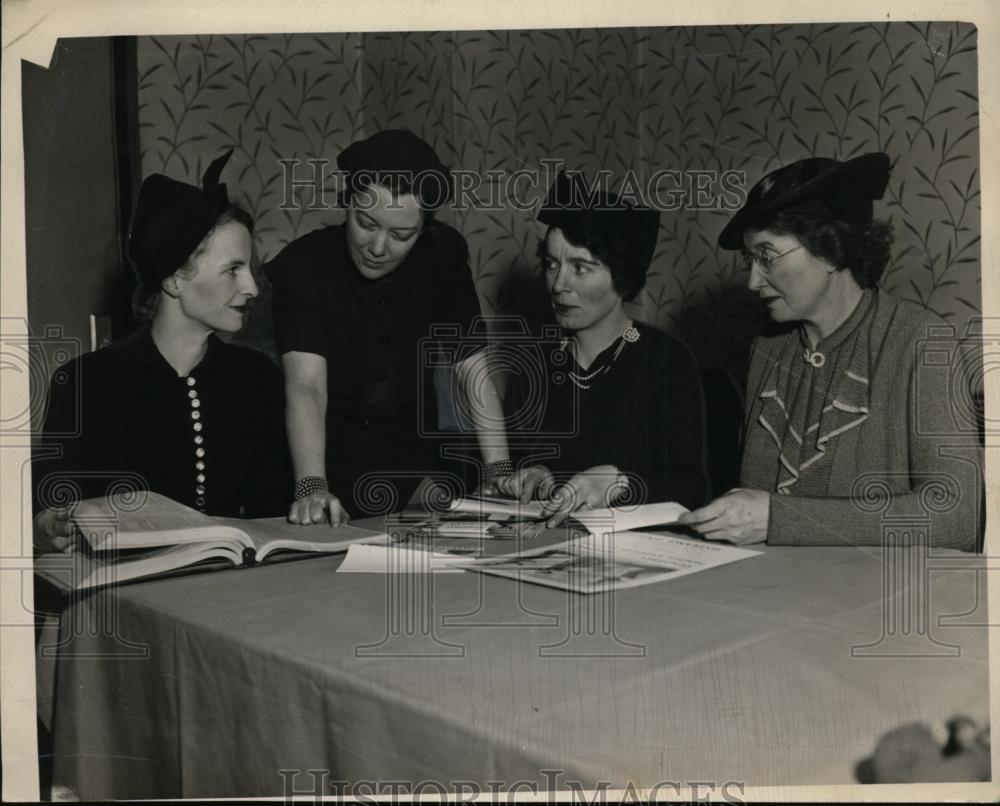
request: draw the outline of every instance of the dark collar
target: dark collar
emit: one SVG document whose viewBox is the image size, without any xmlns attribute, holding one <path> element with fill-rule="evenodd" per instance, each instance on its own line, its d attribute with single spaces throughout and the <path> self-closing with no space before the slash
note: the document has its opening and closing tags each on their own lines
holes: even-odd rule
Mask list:
<svg viewBox="0 0 1000 806">
<path fill-rule="evenodd" d="M 114 360 L 122 363 L 135 364 L 157 368 L 176 376 L 176 372 L 160 352 L 152 338 L 150 325 L 146 324 L 132 334 L 102 351 L 105 360 Z M 207 372 L 224 372 L 233 369 L 232 363 L 226 359 L 231 347 L 213 334 L 209 336 L 206 353 L 192 372 L 200 374 Z"/>
</svg>

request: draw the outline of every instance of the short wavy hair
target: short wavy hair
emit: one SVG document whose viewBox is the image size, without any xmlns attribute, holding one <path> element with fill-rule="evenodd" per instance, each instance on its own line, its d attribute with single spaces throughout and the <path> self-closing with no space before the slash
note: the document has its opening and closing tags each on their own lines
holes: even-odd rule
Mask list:
<svg viewBox="0 0 1000 806">
<path fill-rule="evenodd" d="M 554 229 L 559 229 L 569 243 L 578 248 L 584 248 L 609 268 L 615 290 L 624 301 L 631 301 L 640 293 L 645 284 L 647 267 L 632 260 L 614 243 L 582 225 L 574 222 L 566 222 L 565 226 L 551 226 L 539 243 L 536 254 L 543 261 L 548 255 L 546 243 L 548 235 Z"/>
<path fill-rule="evenodd" d="M 869 223 L 854 223 L 839 219 L 832 219 L 790 212 L 779 211 L 756 221 L 744 231 L 744 235 L 767 230 L 780 234 L 795 236 L 811 254 L 828 262 L 838 270 L 848 270 L 861 288 L 876 288 L 889 262 L 894 237 L 892 225 L 877 219 Z"/>
</svg>

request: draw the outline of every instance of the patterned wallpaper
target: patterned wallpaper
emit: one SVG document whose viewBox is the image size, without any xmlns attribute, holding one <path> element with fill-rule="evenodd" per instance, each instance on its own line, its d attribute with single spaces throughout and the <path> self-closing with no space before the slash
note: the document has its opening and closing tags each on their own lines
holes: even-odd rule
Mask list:
<svg viewBox="0 0 1000 806">
<path fill-rule="evenodd" d="M 255 36 L 143 37 L 138 40 L 139 105 L 143 174 L 159 170 L 194 182 L 209 159 L 227 146 L 237 149 L 225 179 L 256 215 L 258 252 L 264 260 L 295 236 L 343 217 L 338 210 L 308 208 L 312 190 L 301 190 L 299 209 L 278 209 L 284 191 L 280 159 L 298 158 L 297 179 L 310 177 L 309 159 L 327 159 L 332 170 L 338 152 L 354 139 L 386 127 L 408 127 L 426 138 L 450 166 L 474 171 L 484 182 L 475 195 L 499 201 L 490 209 L 449 210 L 441 217 L 459 227 L 470 243 L 476 284 L 486 312 L 538 311 L 540 284 L 535 248 L 542 231 L 530 211 L 511 206 L 506 182 L 489 182 L 490 171 L 542 170 L 542 160 L 557 159 L 592 178 L 598 169 L 609 169 L 615 188 L 629 177 L 643 189 L 658 170 L 683 172 L 660 180 L 660 199 L 686 188 L 689 196 L 661 217 L 660 241 L 646 288 L 632 312 L 686 339 L 703 365 L 725 366 L 741 378 L 749 340 L 767 317 L 745 289 L 746 273 L 738 259 L 714 246 L 729 213 L 711 208 L 727 198 L 708 172 L 745 171 L 748 189 L 764 172 L 808 155 L 846 158 L 873 150 L 886 150 L 896 162 L 887 196 L 877 209 L 894 224 L 898 240 L 883 286 L 960 324 L 980 311 L 977 54 L 975 26 L 959 23 L 860 24 Z M 546 188 L 528 189 L 519 195 L 540 198 Z"/>
</svg>

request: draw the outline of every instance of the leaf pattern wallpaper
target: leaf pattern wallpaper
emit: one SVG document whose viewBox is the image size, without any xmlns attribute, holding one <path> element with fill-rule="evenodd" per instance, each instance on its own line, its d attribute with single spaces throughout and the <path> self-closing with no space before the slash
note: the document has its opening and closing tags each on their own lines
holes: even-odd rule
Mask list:
<svg viewBox="0 0 1000 806">
<path fill-rule="evenodd" d="M 809 155 L 845 158 L 880 149 L 889 153 L 895 164 L 887 194 L 875 211 L 895 225 L 896 243 L 883 287 L 930 308 L 960 327 L 980 312 L 980 231 L 976 27 L 962 23 L 850 24 L 357 34 L 142 37 L 138 38 L 138 92 L 143 174 L 159 171 L 194 182 L 212 157 L 230 146 L 236 151 L 223 179 L 256 217 L 258 254 L 264 261 L 294 237 L 343 218 L 332 193 L 317 200 L 309 184 L 314 168 L 334 170 L 338 153 L 352 141 L 388 127 L 410 128 L 430 142 L 448 165 L 474 176 L 477 203 L 442 212 L 469 240 L 473 276 L 486 314 L 539 313 L 544 307 L 536 248 L 544 229 L 533 220 L 554 160 L 593 179 L 600 170 L 609 171 L 611 187 L 646 193 L 655 178 L 659 202 L 672 201 L 661 215 L 660 239 L 646 287 L 629 310 L 686 340 L 703 367 L 721 366 L 742 381 L 749 342 L 768 319 L 746 287 L 747 274 L 739 259 L 714 244 L 730 213 L 720 175 L 743 171 L 747 190 L 767 171 Z M 282 160 L 299 160 L 289 199 Z"/>
</svg>

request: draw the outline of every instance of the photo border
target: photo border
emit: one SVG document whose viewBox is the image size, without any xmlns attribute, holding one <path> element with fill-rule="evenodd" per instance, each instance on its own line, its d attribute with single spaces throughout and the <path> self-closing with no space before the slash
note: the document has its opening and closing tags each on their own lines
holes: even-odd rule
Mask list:
<svg viewBox="0 0 1000 806">
<path fill-rule="evenodd" d="M 601 0 L 554 0 L 548 3 L 491 5 L 481 12 L 465 0 L 437 0 L 432 3 L 378 0 L 364 4 L 301 2 L 290 7 L 247 0 L 206 3 L 202 0 L 173 0 L 163 8 L 114 0 L 89 0 L 85 3 L 47 0 L 8 0 L 2 6 L 2 168 L 0 172 L 0 322 L 27 321 L 27 308 L 21 60 L 48 67 L 58 38 L 94 36 L 329 32 L 568 28 L 872 21 L 876 18 L 891 22 L 943 20 L 973 22 L 978 28 L 980 122 L 982 316 L 1000 315 L 1000 284 L 995 257 L 1000 247 L 1000 148 L 997 94 L 1000 71 L 1000 4 L 984 0 L 933 4 L 911 0 L 886 0 L 879 15 L 866 0 L 830 2 L 748 2 L 737 8 L 720 0 L 670 6 L 662 0 L 637 0 L 611 8 Z M 0 626 L 0 746 L 3 752 L 3 800 L 38 800 L 38 760 L 23 750 L 36 746 L 34 650 L 33 626 Z M 32 595 L 32 575 L 18 570 L 25 544 L 22 526 L 31 522 L 31 502 L 22 496 L 21 467 L 30 460 L 30 446 L 22 439 L 0 434 L 0 573 L 0 580 L 20 579 L 20 585 L 3 584 L 0 593 L 0 625 L 16 625 Z M 995 799 L 1000 793 L 1000 749 L 992 745 L 993 783 L 747 787 L 745 801 L 855 801 L 888 800 L 927 801 Z M 997 523 L 1000 518 L 1000 456 L 986 449 L 987 530 L 984 554 L 998 550 Z M 29 377 L 3 368 L 0 383 L 0 423 L 12 413 L 30 410 Z M 991 724 L 1000 724 L 1000 695 L 995 684 L 997 640 L 989 634 Z M 1000 419 L 1000 372 L 985 375 L 987 421 Z M 989 597 L 990 624 L 1000 623 L 1000 603 Z M 996 570 L 987 571 L 988 587 L 995 581 Z"/>
</svg>

